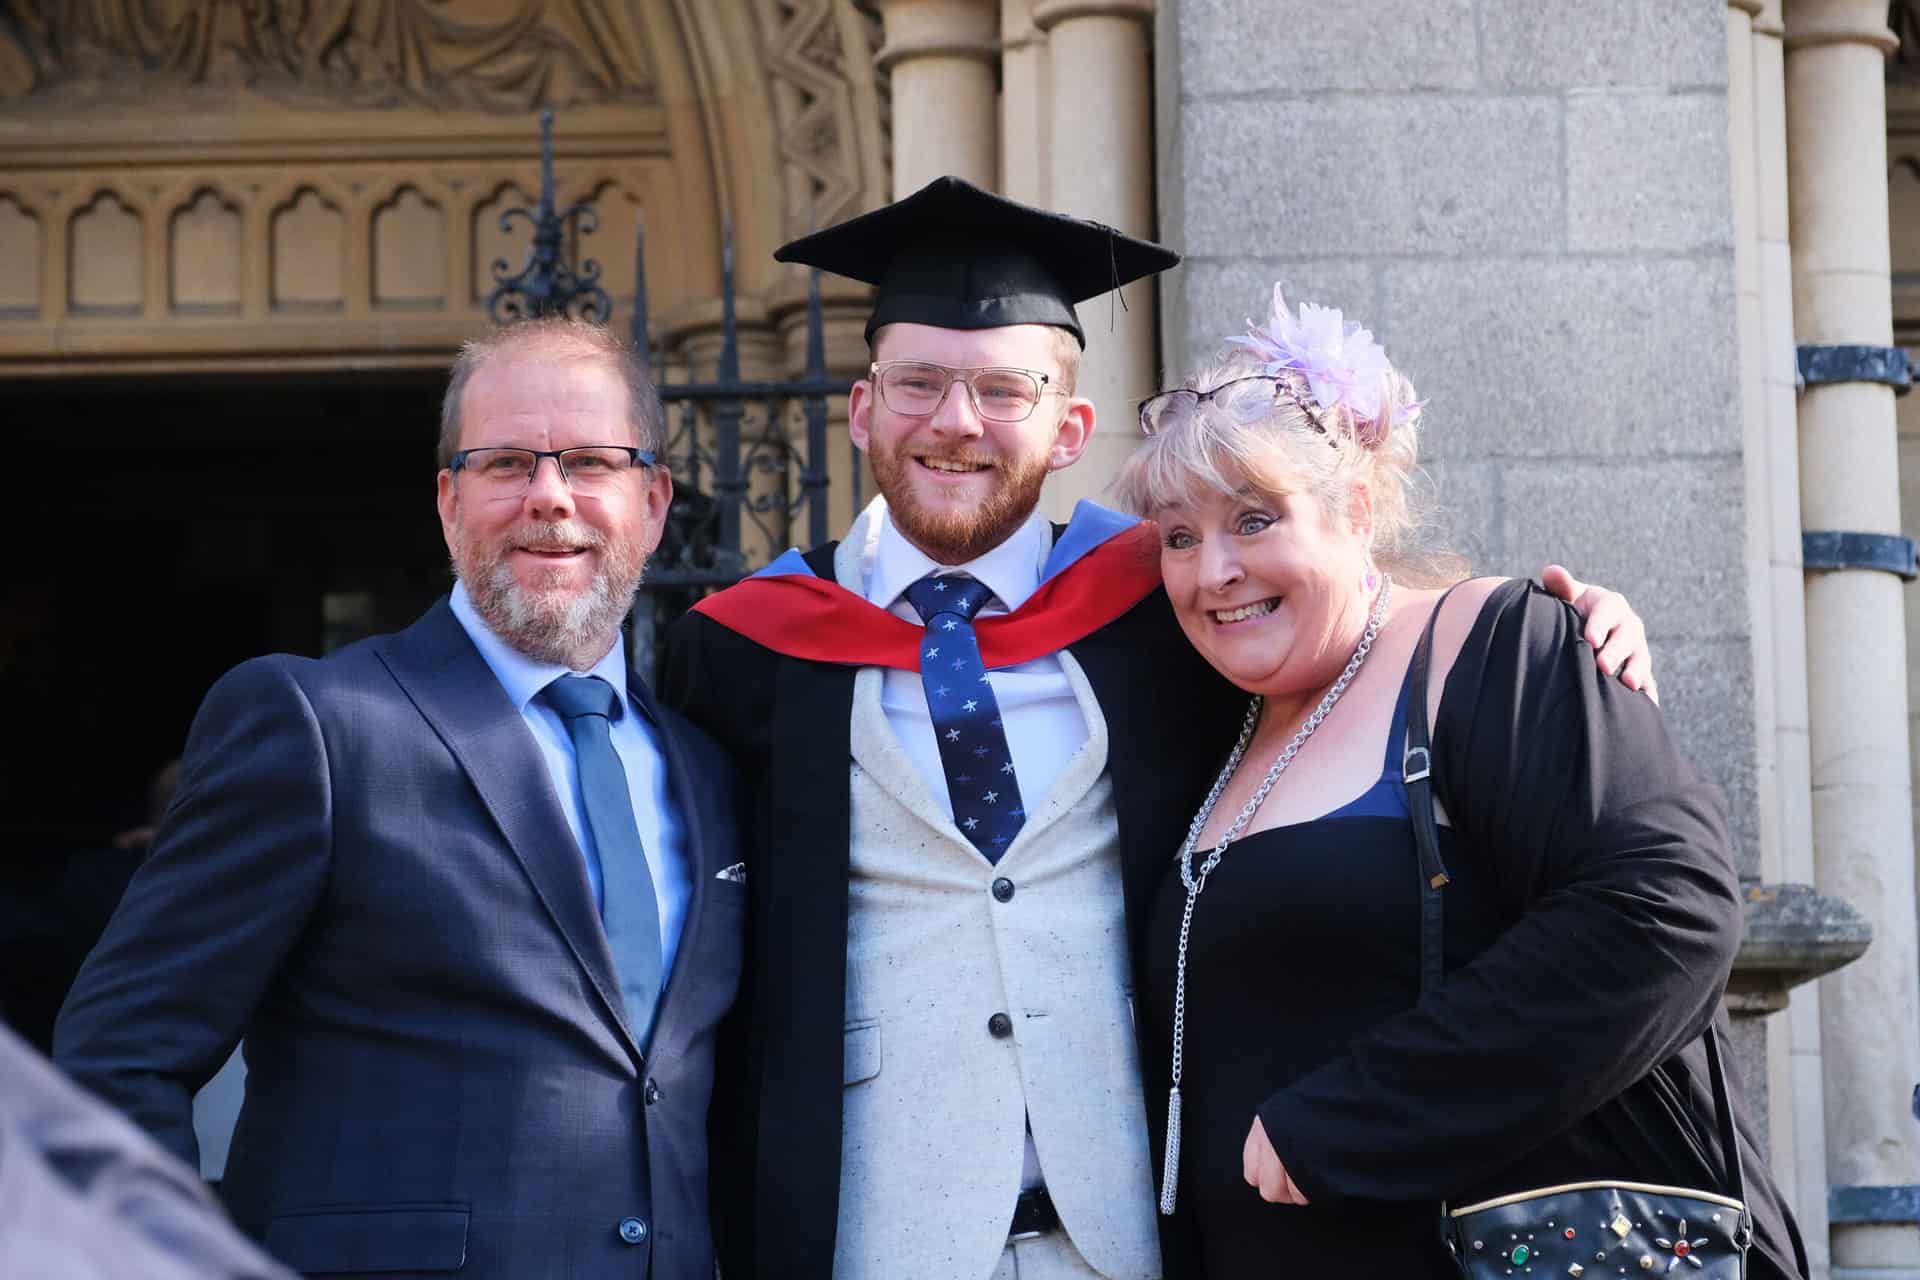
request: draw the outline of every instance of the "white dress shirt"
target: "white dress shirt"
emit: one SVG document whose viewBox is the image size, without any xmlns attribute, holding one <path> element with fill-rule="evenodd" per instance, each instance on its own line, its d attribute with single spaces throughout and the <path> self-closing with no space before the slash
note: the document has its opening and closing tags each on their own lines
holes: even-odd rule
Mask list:
<svg viewBox="0 0 1920 1280">
<path fill-rule="evenodd" d="M 587 823 L 572 738 L 559 714 L 536 697 L 553 679 L 572 674 L 598 675 L 618 692 L 618 713 L 610 725 L 613 746 L 623 765 L 637 828 L 653 883 L 660 926 L 663 983 L 672 966 L 691 893 L 683 831 L 671 795 L 666 759 L 657 742 L 658 728 L 643 714 L 631 714 L 639 705 L 629 697 L 624 637 L 587 673 L 574 673 L 567 667 L 535 660 L 508 645 L 480 618 L 461 582 L 451 593 L 451 609 L 528 726 L 548 770 L 571 833 L 582 852 L 596 907 L 603 906 L 603 879 L 598 851 Z"/>
<path fill-rule="evenodd" d="M 959 566 L 940 565 L 906 540 L 887 513 L 882 515 L 878 537 L 869 544 L 864 567 L 867 600 L 919 626 L 922 619 L 901 593 L 927 574 L 964 573 L 983 583 L 994 594 L 977 616 L 983 618 L 1017 610 L 1036 590 L 1053 539 L 1045 518 L 1035 512 L 1010 538 L 980 557 Z M 988 679 L 1001 715 L 1024 807 L 1034 813 L 1068 760 L 1086 741 L 1090 732 L 1058 656 L 1050 655 L 1017 666 L 989 671 Z M 917 672 L 888 669 L 882 689 L 883 709 L 892 728 L 934 797 L 951 817 L 952 809 L 936 737 L 921 678 Z"/>
</svg>

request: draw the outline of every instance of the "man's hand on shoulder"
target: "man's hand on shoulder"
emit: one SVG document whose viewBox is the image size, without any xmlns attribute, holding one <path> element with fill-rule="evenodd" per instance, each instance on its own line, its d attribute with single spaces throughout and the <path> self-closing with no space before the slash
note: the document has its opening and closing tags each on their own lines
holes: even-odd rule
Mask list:
<svg viewBox="0 0 1920 1280">
<path fill-rule="evenodd" d="M 1644 692 L 1658 704 L 1659 698 L 1644 622 L 1623 595 L 1605 588 L 1580 582 L 1564 567 L 1550 563 L 1541 573 L 1542 586 L 1551 594 L 1571 604 L 1585 621 L 1584 638 L 1594 650 L 1601 671 L 1617 675 L 1627 687 Z"/>
</svg>

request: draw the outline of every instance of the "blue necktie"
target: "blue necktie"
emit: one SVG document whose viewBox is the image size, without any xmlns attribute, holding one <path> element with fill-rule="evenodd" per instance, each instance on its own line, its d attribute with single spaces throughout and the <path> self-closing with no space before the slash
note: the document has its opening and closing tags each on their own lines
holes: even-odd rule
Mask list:
<svg viewBox="0 0 1920 1280">
<path fill-rule="evenodd" d="M 926 637 L 921 648 L 921 673 L 956 825 L 990 862 L 997 862 L 1022 827 L 1025 814 L 1000 713 L 980 654 L 972 620 L 992 594 L 984 584 L 967 576 L 929 576 L 910 585 L 904 594 L 926 624 Z"/>
<path fill-rule="evenodd" d="M 618 693 L 601 677 L 562 677 L 546 686 L 538 696 L 563 717 L 573 743 L 588 825 L 598 851 L 603 887 L 602 921 L 619 976 L 621 992 L 635 1040 L 645 1046 L 663 977 L 661 935 L 654 887 L 634 817 L 625 769 L 611 742 L 610 722 L 618 706 Z"/>
</svg>

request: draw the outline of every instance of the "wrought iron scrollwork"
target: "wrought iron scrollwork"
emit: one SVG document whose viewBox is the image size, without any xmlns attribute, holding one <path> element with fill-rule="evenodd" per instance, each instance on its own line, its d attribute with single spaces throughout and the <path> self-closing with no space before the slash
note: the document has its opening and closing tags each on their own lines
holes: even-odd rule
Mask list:
<svg viewBox="0 0 1920 1280">
<path fill-rule="evenodd" d="M 649 565 L 646 592 L 634 626 L 635 660 L 645 665 L 653 631 L 689 607 L 701 595 L 739 580 L 752 570 L 743 543 L 743 531 L 755 531 L 758 545 L 777 549 L 795 541 L 814 546 L 829 539 L 828 398 L 846 394 L 847 383 L 828 376 L 825 363 L 822 306 L 817 272 L 809 275 L 805 367 L 800 377 L 765 381 L 742 379 L 740 369 L 732 227 L 723 223 L 721 344 L 710 381 L 662 382 L 658 390 L 668 411 L 668 442 L 663 456 L 675 479 L 675 495 L 662 541 Z M 638 247 L 632 332 L 635 349 L 653 352 L 648 336 L 642 229 Z M 855 459 L 853 501 L 859 506 L 859 466 Z"/>
<path fill-rule="evenodd" d="M 809 279 L 806 366 L 800 378 L 753 382 L 740 377 L 732 228 L 723 226 L 721 344 L 712 380 L 661 384 L 660 393 L 669 410 L 670 429 L 665 457 L 675 477 L 677 495 L 662 543 L 649 570 L 649 584 L 693 589 L 695 594 L 736 581 L 750 570 L 742 547 L 744 530 L 756 530 L 763 545 L 776 546 L 803 538 L 810 545 L 828 540 L 827 398 L 845 393 L 845 384 L 830 378 L 825 370 L 823 321 L 817 273 Z M 646 349 L 646 310 L 636 305 L 634 343 Z M 644 297 L 644 272 L 636 283 L 636 297 Z"/>
<path fill-rule="evenodd" d="M 1899 43 L 1887 61 L 1884 75 L 1889 82 L 1910 85 L 1920 82 L 1920 43 L 1920 5 L 1916 5 L 1915 0 L 1891 0 L 1887 23 Z"/>
<path fill-rule="evenodd" d="M 566 247 L 570 236 L 575 240 L 598 229 L 598 218 L 588 201 L 577 202 L 562 211 L 556 211 L 552 135 L 554 112 L 545 109 L 541 114 L 541 188 L 537 210 L 514 207 L 499 215 L 501 232 L 510 232 L 516 220 L 525 219 L 532 227 L 532 248 L 525 268 L 513 274 L 506 259 L 496 259 L 491 266 L 496 284 L 487 301 L 489 313 L 495 324 L 505 324 L 530 317 L 562 314 L 604 325 L 611 317 L 611 298 L 599 283 L 601 268 L 597 261 L 587 258 L 577 269 L 567 260 Z"/>
<path fill-rule="evenodd" d="M 742 532 L 752 530 L 758 547 L 779 548 L 795 540 L 818 544 L 828 539 L 828 397 L 846 394 L 846 383 L 827 376 L 822 305 L 817 271 L 808 276 L 805 371 L 797 378 L 750 380 L 741 378 L 732 226 L 723 223 L 721 347 L 710 381 L 660 382 L 659 393 L 667 414 L 667 441 L 661 457 L 673 475 L 675 495 L 632 619 L 633 660 L 643 671 L 652 667 L 654 632 L 706 593 L 739 580 L 751 570 Z M 538 210 L 510 209 L 499 219 L 503 231 L 524 217 L 533 225 L 533 248 L 525 269 L 511 276 L 503 259 L 492 266 L 497 284 L 487 301 L 494 322 L 504 324 L 539 315 L 565 314 L 604 325 L 611 316 L 611 300 L 599 282 L 601 266 L 589 259 L 576 271 L 565 258 L 568 238 L 594 231 L 598 220 L 586 201 L 556 213 L 552 164 L 552 111 L 541 114 L 541 191 Z M 658 370 L 663 363 L 650 338 L 645 269 L 645 224 L 636 232 L 632 344 Z M 852 497 L 859 504 L 858 460 Z"/>
</svg>

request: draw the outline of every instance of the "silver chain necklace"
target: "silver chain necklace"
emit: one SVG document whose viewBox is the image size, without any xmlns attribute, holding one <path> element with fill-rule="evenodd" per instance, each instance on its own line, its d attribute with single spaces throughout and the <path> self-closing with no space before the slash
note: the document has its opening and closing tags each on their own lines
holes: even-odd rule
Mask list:
<svg viewBox="0 0 1920 1280">
<path fill-rule="evenodd" d="M 1361 668 L 1380 629 L 1392 590 L 1392 579 L 1385 575 L 1364 634 L 1344 670 L 1272 764 L 1259 786 L 1197 870 L 1193 867 L 1192 855 L 1220 797 L 1242 761 L 1260 719 L 1264 698 L 1253 696 L 1236 744 L 1191 825 L 1177 858 L 1186 894 L 1177 951 L 1170 1090 L 1162 1184 L 1159 1207 L 1162 1216 L 1174 1213 L 1181 1144 L 1183 1046 L 1187 953 L 1195 904 L 1208 879 L 1308 739 L 1322 723 Z"/>
</svg>

